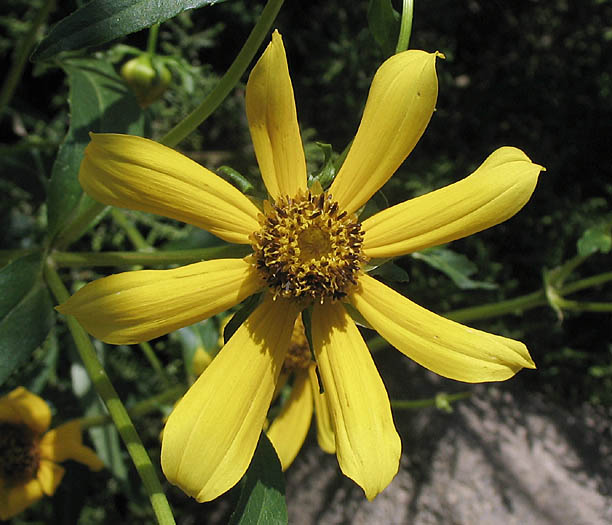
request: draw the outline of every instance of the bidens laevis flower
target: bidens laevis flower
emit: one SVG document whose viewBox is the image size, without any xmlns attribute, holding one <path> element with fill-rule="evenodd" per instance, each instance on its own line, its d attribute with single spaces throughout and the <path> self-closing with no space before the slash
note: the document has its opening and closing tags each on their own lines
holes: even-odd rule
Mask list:
<svg viewBox="0 0 612 525">
<path fill-rule="evenodd" d="M 498 223 L 514 215 L 530 198 L 542 169 L 517 148 L 505 147 L 495 150 L 471 176 L 454 184 L 387 209 L 361 222 L 355 213 L 387 181 L 415 146 L 433 113 L 437 97 L 436 54 L 412 50 L 392 56 L 376 71 L 359 128 L 345 161 L 328 191 L 318 194 L 309 188 L 291 81 L 281 36 L 275 31 L 270 44 L 250 74 L 246 91 L 246 111 L 256 156 L 269 197 L 262 212 L 236 188 L 178 152 L 143 138 L 110 134 L 93 135 L 81 167 L 80 180 L 86 192 L 103 203 L 155 213 L 196 225 L 227 241 L 253 246 L 253 254 L 245 258 L 206 261 L 168 270 L 126 272 L 89 283 L 57 309 L 75 316 L 91 334 L 109 343 L 126 344 L 147 340 L 223 311 L 258 291 L 267 290 L 262 303 L 246 320 L 178 404 L 167 421 L 162 444 L 162 467 L 167 478 L 199 501 L 209 501 L 232 487 L 246 471 L 257 443 L 284 362 L 296 317 L 305 307 L 312 305 L 312 337 L 315 356 L 331 419 L 338 461 L 343 473 L 359 484 L 371 500 L 388 485 L 398 470 L 401 446 L 392 418 L 388 396 L 368 350 L 344 303 L 350 303 L 390 344 L 425 367 L 446 377 L 469 382 L 505 380 L 533 363 L 523 343 L 462 326 L 423 309 L 363 272 L 364 262 L 370 258 L 395 257 L 457 239 Z"/>
<path fill-rule="evenodd" d="M 51 420 L 51 412 L 44 400 L 20 386 L 0 399 L 0 520 L 8 520 L 46 495 L 50 496 L 54 494 L 65 472 L 63 467 L 57 464 L 67 460 L 74 460 L 84 464 L 93 470 L 100 470 L 104 465 L 91 449 L 83 445 L 80 422 L 76 420 L 63 424 L 52 430 L 48 430 Z"/>
</svg>

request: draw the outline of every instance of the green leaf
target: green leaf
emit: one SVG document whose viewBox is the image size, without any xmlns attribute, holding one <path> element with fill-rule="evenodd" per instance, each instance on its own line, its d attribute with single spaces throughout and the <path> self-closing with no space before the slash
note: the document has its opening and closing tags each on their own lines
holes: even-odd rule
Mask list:
<svg viewBox="0 0 612 525">
<path fill-rule="evenodd" d="M 78 180 L 78 173 L 84 150 L 89 141 L 89 132 L 105 132 L 128 133 L 138 135 L 144 135 L 144 116 L 134 97 L 116 73 L 111 65 L 104 61 L 83 59 L 67 62 L 63 66 L 68 76 L 70 87 L 69 100 L 71 112 L 70 127 L 53 167 L 49 188 L 48 205 L 48 232 L 51 239 L 75 216 L 83 209 L 92 205 L 94 201 L 83 193 Z"/>
<path fill-rule="evenodd" d="M 367 17 L 369 29 L 374 39 L 387 57 L 394 54 L 400 29 L 400 14 L 393 8 L 391 0 L 370 0 Z"/>
<path fill-rule="evenodd" d="M 262 294 L 255 294 L 244 300 L 239 309 L 225 326 L 223 333 L 223 337 L 224 343 L 227 343 L 231 337 L 241 325 L 258 306 L 262 297 Z"/>
<path fill-rule="evenodd" d="M 600 225 L 587 229 L 578 241 L 577 246 L 578 254 L 581 256 L 587 256 L 597 252 L 605 253 L 609 253 L 612 248 L 612 233 L 609 225 Z"/>
<path fill-rule="evenodd" d="M 436 248 L 412 254 L 413 258 L 421 260 L 430 266 L 440 271 L 446 275 L 461 289 L 485 289 L 490 290 L 498 288 L 497 284 L 493 283 L 472 280 L 469 276 L 477 272 L 477 268 L 475 264 L 469 260 L 466 256 L 445 248 Z"/>
<path fill-rule="evenodd" d="M 410 282 L 410 277 L 407 271 L 397 265 L 392 261 L 387 262 L 378 266 L 369 272 L 370 275 L 380 277 L 382 280 L 390 282 Z"/>
<path fill-rule="evenodd" d="M 236 508 L 230 519 L 230 525 L 280 525 L 288 523 L 288 517 L 284 494 L 284 480 L 280 462 L 272 445 L 266 435 L 262 431 L 258 445 L 251 463 L 242 481 L 242 488 L 239 500 Z"/>
<path fill-rule="evenodd" d="M 53 57 L 61 52 L 78 50 L 91 46 L 97 46 L 169 19 L 186 10 L 214 4 L 221 0 L 164 0 L 163 2 L 146 0 L 92 0 L 56 24 L 45 38 L 41 41 L 31 58 L 33 61 L 46 60 Z"/>
<path fill-rule="evenodd" d="M 47 290 L 41 276 L 42 255 L 38 254 L 33 254 L 15 260 L 0 271 L 0 385 L 12 374 L 15 369 L 27 361 L 33 351 L 44 342 L 52 326 L 54 318 L 52 304 Z"/>
</svg>

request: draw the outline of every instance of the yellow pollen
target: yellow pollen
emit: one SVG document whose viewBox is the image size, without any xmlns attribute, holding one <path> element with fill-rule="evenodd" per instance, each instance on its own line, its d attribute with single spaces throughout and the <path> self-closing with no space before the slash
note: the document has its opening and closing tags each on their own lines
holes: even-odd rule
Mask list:
<svg viewBox="0 0 612 525">
<path fill-rule="evenodd" d="M 7 483 L 18 483 L 35 477 L 40 461 L 38 449 L 38 442 L 37 438 L 31 429 L 24 424 L 0 423 L 0 477 Z"/>
<path fill-rule="evenodd" d="M 294 197 L 283 197 L 272 203 L 264 202 L 264 213 L 259 216 L 261 228 L 251 236 L 255 263 L 261 275 L 276 297 L 291 299 L 323 302 L 326 298 L 341 299 L 356 282 L 357 277 L 366 259 L 362 254 L 363 232 L 356 216 L 342 212 L 330 194 L 315 195 L 309 192 L 303 192 Z"/>
</svg>

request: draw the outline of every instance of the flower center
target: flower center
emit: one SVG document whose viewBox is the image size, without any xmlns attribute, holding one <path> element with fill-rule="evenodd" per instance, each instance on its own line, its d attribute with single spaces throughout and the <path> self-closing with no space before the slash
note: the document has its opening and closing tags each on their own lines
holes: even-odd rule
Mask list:
<svg viewBox="0 0 612 525">
<path fill-rule="evenodd" d="M 308 368 L 312 360 L 310 348 L 306 336 L 304 326 L 299 316 L 295 323 L 291 338 L 291 342 L 283 364 L 283 369 L 288 372 L 295 371 L 302 369 Z"/>
<path fill-rule="evenodd" d="M 38 468 L 40 460 L 37 445 L 37 441 L 36 437 L 32 431 L 27 425 L 8 423 L 0 423 L 0 475 L 5 481 L 12 482 L 19 482 L 25 480 L 34 478 Z"/>
<path fill-rule="evenodd" d="M 262 228 L 253 234 L 251 238 L 257 268 L 276 297 L 323 302 L 327 298 L 340 299 L 346 295 L 349 288 L 356 283 L 356 278 L 366 260 L 361 251 L 363 236 L 361 226 L 356 217 L 345 212 L 338 213 L 338 205 L 329 194 L 314 195 L 308 191 L 293 197 L 283 197 L 273 204 L 264 202 L 264 213 L 258 218 Z"/>
</svg>

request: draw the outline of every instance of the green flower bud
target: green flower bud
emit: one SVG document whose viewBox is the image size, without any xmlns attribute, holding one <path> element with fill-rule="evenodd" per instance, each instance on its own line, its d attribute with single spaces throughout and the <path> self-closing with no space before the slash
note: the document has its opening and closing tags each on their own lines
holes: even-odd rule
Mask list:
<svg viewBox="0 0 612 525">
<path fill-rule="evenodd" d="M 135 95 L 141 107 L 145 108 L 155 101 L 160 98 L 167 88 L 170 82 L 172 77 L 170 72 L 166 66 L 154 57 L 145 54 L 127 61 L 121 68 L 121 75 Z"/>
</svg>

